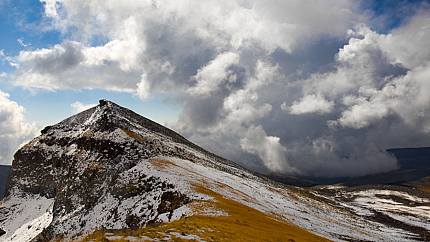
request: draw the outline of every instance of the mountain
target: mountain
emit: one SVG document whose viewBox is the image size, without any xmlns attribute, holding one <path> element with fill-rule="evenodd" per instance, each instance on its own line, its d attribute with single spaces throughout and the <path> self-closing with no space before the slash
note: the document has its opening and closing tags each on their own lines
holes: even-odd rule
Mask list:
<svg viewBox="0 0 430 242">
<path fill-rule="evenodd" d="M 398 148 L 388 149 L 387 151 L 395 156 L 399 162 L 399 165 L 401 169 L 430 169 L 430 147 L 421 147 L 417 148 Z"/>
<path fill-rule="evenodd" d="M 6 185 L 10 174 L 11 166 L 1 165 L 0 166 L 0 201 L 3 197 L 6 189 Z"/>
<path fill-rule="evenodd" d="M 364 186 L 350 187 L 337 185 L 309 187 L 298 187 L 282 184 L 251 172 L 231 162 L 202 149 L 175 132 L 107 100 L 101 100 L 99 105 L 42 130 L 41 135 L 18 150 L 14 157 L 7 195 L 0 203 L 0 241 L 148 241 L 152 240 L 199 241 L 314 241 L 337 240 L 360 241 L 393 241 L 430 240 L 430 196 L 425 191 L 399 186 Z"/>
</svg>

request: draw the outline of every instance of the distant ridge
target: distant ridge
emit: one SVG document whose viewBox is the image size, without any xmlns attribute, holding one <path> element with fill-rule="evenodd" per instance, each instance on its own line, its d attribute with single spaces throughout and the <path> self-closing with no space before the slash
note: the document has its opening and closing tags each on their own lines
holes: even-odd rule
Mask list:
<svg viewBox="0 0 430 242">
<path fill-rule="evenodd" d="M 430 169 L 430 147 L 418 147 L 416 148 L 396 148 L 388 149 L 387 151 L 395 156 L 399 163 L 400 169 L 415 169 L 419 168 Z"/>
<path fill-rule="evenodd" d="M 380 173 L 356 177 L 339 177 L 327 178 L 323 177 L 319 178 L 313 177 L 301 177 L 293 178 L 275 174 L 269 175 L 271 179 L 285 184 L 305 187 L 309 187 L 319 185 L 341 184 L 349 186 L 374 185 L 386 185 L 390 184 L 395 185 L 400 185 L 404 183 L 416 181 L 426 177 L 430 176 L 430 147 L 418 147 L 414 148 L 395 148 L 387 149 L 386 151 L 397 159 L 399 165 L 398 169 L 384 173 Z"/>
<path fill-rule="evenodd" d="M 8 179 L 10 175 L 11 170 L 11 166 L 1 165 L 0 166 L 0 199 L 2 199 L 4 197 L 6 189 Z"/>
</svg>

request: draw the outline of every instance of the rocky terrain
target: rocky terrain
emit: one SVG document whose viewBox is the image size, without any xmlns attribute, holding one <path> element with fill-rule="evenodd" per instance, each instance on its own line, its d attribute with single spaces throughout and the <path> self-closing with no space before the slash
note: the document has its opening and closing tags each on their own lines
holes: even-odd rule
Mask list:
<svg viewBox="0 0 430 242">
<path fill-rule="evenodd" d="M 152 241 L 156 240 L 199 241 L 321 241 L 326 240 L 347 241 L 430 241 L 430 198 L 428 192 L 409 186 L 397 186 L 379 185 L 350 187 L 338 185 L 330 185 L 302 188 L 275 182 L 246 170 L 195 145 L 173 131 L 142 117 L 127 109 L 102 99 L 99 105 L 42 130 L 42 134 L 20 149 L 14 156 L 12 172 L 6 196 L 0 203 L 0 241 Z"/>
</svg>

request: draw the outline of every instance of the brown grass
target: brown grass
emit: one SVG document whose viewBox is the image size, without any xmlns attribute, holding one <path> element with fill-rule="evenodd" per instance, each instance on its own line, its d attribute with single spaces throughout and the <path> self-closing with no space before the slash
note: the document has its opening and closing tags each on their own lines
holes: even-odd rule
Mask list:
<svg viewBox="0 0 430 242">
<path fill-rule="evenodd" d="M 159 168 L 164 169 L 168 167 L 175 166 L 174 162 L 164 159 L 151 159 L 150 162 L 152 164 Z"/>
<path fill-rule="evenodd" d="M 82 135 L 83 137 L 87 137 L 90 138 L 94 136 L 94 132 L 90 130 L 85 131 Z"/>
<path fill-rule="evenodd" d="M 138 141 L 142 141 L 142 142 L 146 139 L 143 136 L 132 131 L 127 129 L 122 128 L 120 129 L 124 132 L 130 137 Z"/>
<path fill-rule="evenodd" d="M 424 192 L 430 195 L 430 185 L 420 185 L 416 186 L 419 187 L 417 188 Z"/>
<path fill-rule="evenodd" d="M 420 183 L 416 185 L 417 188 L 423 192 L 428 194 L 429 196 L 430 194 L 430 181 L 426 182 L 428 183 Z"/>
<path fill-rule="evenodd" d="M 415 187 L 421 191 L 430 195 L 430 176 L 426 176 L 428 177 L 421 178 L 420 180 L 409 183 L 411 185 Z"/>
<path fill-rule="evenodd" d="M 311 233 L 299 227 L 277 219 L 252 208 L 232 200 L 225 198 L 221 195 L 202 186 L 197 185 L 195 191 L 206 194 L 214 198 L 213 200 L 205 201 L 195 201 L 190 205 L 197 214 L 204 209 L 210 207 L 227 212 L 229 216 L 213 216 L 195 215 L 172 222 L 148 227 L 135 230 L 116 230 L 112 231 L 100 230 L 86 237 L 83 241 L 106 241 L 106 233 L 110 233 L 116 236 L 123 236 L 124 239 L 114 240 L 115 241 L 127 241 L 125 236 L 144 237 L 161 239 L 165 238 L 170 233 L 174 232 L 185 235 L 195 235 L 206 241 L 287 241 L 291 242 L 296 241 L 328 241 L 328 240 Z M 171 235 L 169 241 L 189 241 Z"/>
</svg>

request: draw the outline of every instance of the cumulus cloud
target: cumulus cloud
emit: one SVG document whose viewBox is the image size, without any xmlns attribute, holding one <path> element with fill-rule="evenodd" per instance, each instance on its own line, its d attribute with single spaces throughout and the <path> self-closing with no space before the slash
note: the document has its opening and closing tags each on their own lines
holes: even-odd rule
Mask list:
<svg viewBox="0 0 430 242">
<path fill-rule="evenodd" d="M 294 101 L 290 108 L 287 108 L 284 102 L 281 106 L 281 107 L 284 111 L 288 111 L 292 114 L 297 114 L 297 115 L 301 114 L 310 113 L 321 113 L 319 114 L 330 113 L 333 109 L 334 103 L 331 101 L 326 100 L 325 98 L 319 95 L 312 94 L 310 95 L 305 96 L 299 101 Z"/>
<path fill-rule="evenodd" d="M 264 1 L 198 1 L 169 3 L 160 1 L 108 1 L 101 4 L 96 1 L 71 1 L 67 0 L 55 1 L 43 1 L 46 16 L 51 18 L 53 27 L 65 32 L 73 31 L 71 35 L 76 42 L 68 41 L 50 48 L 31 51 L 24 51 L 17 57 L 21 65 L 17 73 L 16 84 L 31 88 L 57 89 L 102 88 L 117 90 L 136 91 L 136 85 L 163 89 L 189 81 L 191 75 L 206 75 L 195 73 L 221 52 L 246 48 L 252 48 L 256 44 L 266 52 L 273 52 L 277 47 L 288 51 L 303 41 L 314 38 L 323 33 L 341 37 L 346 28 L 350 27 L 357 16 L 352 13 L 355 4 L 345 0 L 334 1 L 329 8 L 323 1 Z M 91 46 L 90 41 L 95 36 L 102 36 L 110 41 L 102 45 Z M 47 70 L 54 59 L 62 64 Z M 297 13 L 301 11 L 308 11 L 310 18 Z"/>
<path fill-rule="evenodd" d="M 226 53 L 222 53 L 219 55 L 207 65 L 198 70 L 197 74 L 193 78 L 196 80 L 197 84 L 189 89 L 190 94 L 195 95 L 207 95 L 211 92 L 216 90 L 222 81 L 232 82 L 236 81 L 235 71 L 227 69 L 231 66 L 239 63 L 239 55 L 231 52 Z"/>
<path fill-rule="evenodd" d="M 91 108 L 95 106 L 97 106 L 97 104 L 93 103 L 88 104 L 82 103 L 78 101 L 76 101 L 70 105 L 72 109 L 72 114 L 76 114 Z"/>
<path fill-rule="evenodd" d="M 240 141 L 241 148 L 249 152 L 257 155 L 261 158 L 265 165 L 270 171 L 277 172 L 282 172 L 288 170 L 290 174 L 295 174 L 299 172 L 295 168 L 290 166 L 286 159 L 287 149 L 280 144 L 280 138 L 275 136 L 268 136 L 260 125 L 256 127 L 250 127 L 247 132 L 244 138 L 243 137 Z"/>
<path fill-rule="evenodd" d="M 23 107 L 19 105 L 15 102 L 10 99 L 8 94 L 0 90 L 0 144 L 1 142 L 0 151 L 0 164 L 6 165 L 10 165 L 12 161 L 13 154 L 18 147 L 24 142 L 33 137 L 36 133 L 35 125 L 25 121 L 24 116 L 25 111 Z"/>
<path fill-rule="evenodd" d="M 36 88 L 53 90 L 98 88 L 132 93 L 143 99 L 163 92 L 182 105 L 182 111 L 173 127 L 194 141 L 215 152 L 260 171 L 315 176 L 357 176 L 396 169 L 396 161 L 384 151 L 389 147 L 430 146 L 430 88 L 429 84 L 430 54 L 427 47 L 430 34 L 428 26 L 430 11 L 424 7 L 401 25 L 385 33 L 379 33 L 369 27 L 367 14 L 359 7 L 360 1 L 338 0 L 334 1 L 274 0 L 241 0 L 175 1 L 171 2 L 147 0 L 137 1 L 93 1 L 60 0 L 45 2 L 45 16 L 51 20 L 51 27 L 63 32 L 67 38 L 61 43 L 46 48 L 22 51 L 12 60 L 17 68 L 10 80 L 15 84 L 29 89 Z"/>
<path fill-rule="evenodd" d="M 133 61 L 127 62 L 120 61 L 124 57 L 120 55 L 123 47 L 121 42 L 110 42 L 103 46 L 85 48 L 82 43 L 71 41 L 66 43 L 55 45 L 51 48 L 39 49 L 32 51 L 21 51 L 16 59 L 19 64 L 19 68 L 15 72 L 15 83 L 28 89 L 37 88 L 49 90 L 72 89 L 88 89 L 101 88 L 111 90 L 119 90 L 129 92 L 134 91 L 136 86 L 135 80 L 140 77 L 140 73 L 132 70 Z"/>
</svg>

